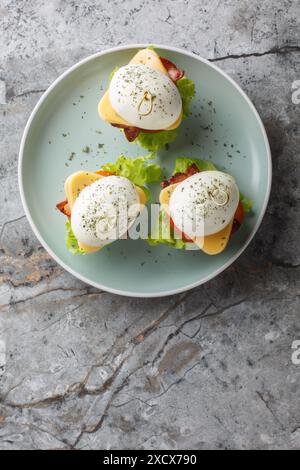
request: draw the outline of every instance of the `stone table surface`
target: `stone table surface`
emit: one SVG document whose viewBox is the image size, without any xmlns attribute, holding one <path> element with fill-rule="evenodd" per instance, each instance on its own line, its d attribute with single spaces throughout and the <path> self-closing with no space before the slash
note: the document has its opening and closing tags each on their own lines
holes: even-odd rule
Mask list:
<svg viewBox="0 0 300 470">
<path fill-rule="evenodd" d="M 247 1 L 243 0 L 172 0 L 79 1 L 55 0 L 0 0 L 0 346 L 0 449 L 7 449 L 128 449 L 195 449 L 212 448 L 253 449 L 300 448 L 300 366 L 292 358 L 292 343 L 300 337 L 300 255 L 299 238 L 300 224 L 299 155 L 300 139 L 298 99 L 292 100 L 292 86 L 300 77 L 300 3 L 296 0 Z M 215 62 L 241 85 L 256 105 L 266 126 L 272 148 L 274 168 L 273 190 L 267 213 L 255 239 L 237 262 L 214 280 L 187 293 L 160 299 L 132 299 L 98 291 L 75 279 L 54 262 L 36 240 L 25 217 L 18 192 L 17 177 L 18 148 L 23 129 L 33 107 L 45 89 L 67 68 L 88 55 L 112 46 L 137 42 L 170 44 L 192 51 Z"/>
</svg>

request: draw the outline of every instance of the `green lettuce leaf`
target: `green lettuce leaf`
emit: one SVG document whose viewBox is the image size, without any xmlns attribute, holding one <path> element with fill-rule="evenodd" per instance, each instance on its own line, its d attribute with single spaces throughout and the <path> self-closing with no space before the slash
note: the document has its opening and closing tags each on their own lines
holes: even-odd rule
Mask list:
<svg viewBox="0 0 300 470">
<path fill-rule="evenodd" d="M 198 167 L 199 171 L 206 171 L 215 170 L 217 169 L 215 165 L 211 162 L 206 160 L 197 159 L 193 159 L 184 157 L 177 157 L 175 161 L 175 167 L 173 173 L 174 176 L 177 173 L 185 173 L 189 167 L 193 164 L 194 164 Z"/>
<path fill-rule="evenodd" d="M 85 254 L 84 250 L 83 250 L 79 247 L 78 242 L 72 230 L 70 221 L 68 220 L 66 223 L 66 245 L 68 250 L 73 254 Z"/>
<path fill-rule="evenodd" d="M 119 66 L 116 66 L 111 72 L 109 76 L 109 83 L 110 83 L 114 75 L 118 70 L 119 68 Z"/>
<path fill-rule="evenodd" d="M 108 163 L 102 166 L 102 170 L 111 172 L 119 176 L 125 177 L 129 179 L 138 186 L 143 187 L 148 183 L 152 183 L 160 180 L 161 176 L 161 169 L 159 165 L 152 163 L 148 163 L 148 161 L 154 158 L 151 154 L 144 157 L 138 157 L 134 159 L 127 158 L 123 155 L 120 155 L 115 163 Z"/>
<path fill-rule="evenodd" d="M 150 133 L 140 132 L 136 140 L 141 146 L 147 149 L 152 152 L 155 152 L 162 148 L 171 143 L 176 139 L 177 135 L 177 129 L 169 130 L 154 133 Z M 187 117 L 189 113 L 189 107 L 192 100 L 195 94 L 195 85 L 193 81 L 184 76 L 176 82 L 178 89 L 181 95 L 183 106 L 183 117 Z"/>
<path fill-rule="evenodd" d="M 152 246 L 156 246 L 161 244 L 165 244 L 171 246 L 176 249 L 186 249 L 186 243 L 182 240 L 174 237 L 174 230 L 170 227 L 169 223 L 168 218 L 164 211 L 160 210 L 159 217 L 157 223 L 154 229 L 150 236 L 146 240 L 148 244 Z"/>
<path fill-rule="evenodd" d="M 152 152 L 156 152 L 160 149 L 164 147 L 172 142 L 176 139 L 177 135 L 176 129 L 173 130 L 163 131 L 156 133 L 152 133 L 140 132 L 136 140 L 142 147 Z"/>
<path fill-rule="evenodd" d="M 189 113 L 189 110 L 190 104 L 192 100 L 195 95 L 195 85 L 193 81 L 184 76 L 179 80 L 176 83 L 177 86 L 181 96 L 183 105 L 183 117 L 187 117 Z"/>
<path fill-rule="evenodd" d="M 240 194 L 240 200 L 243 206 L 243 209 L 245 213 L 250 213 L 252 210 L 253 206 L 253 202 L 250 198 L 246 198 L 241 192 Z"/>
</svg>

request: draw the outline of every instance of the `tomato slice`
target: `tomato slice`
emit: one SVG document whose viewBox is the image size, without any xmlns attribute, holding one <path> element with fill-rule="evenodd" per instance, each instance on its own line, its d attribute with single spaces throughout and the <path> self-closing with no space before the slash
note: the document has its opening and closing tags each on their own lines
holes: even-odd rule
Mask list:
<svg viewBox="0 0 300 470">
<path fill-rule="evenodd" d="M 167 214 L 169 220 L 170 226 L 170 227 L 180 235 L 182 240 L 185 242 L 192 242 L 194 241 L 190 238 L 175 225 L 173 220 L 169 214 Z"/>
<path fill-rule="evenodd" d="M 102 170 L 99 170 L 95 171 L 95 173 L 106 177 L 107 176 L 111 176 L 115 174 L 113 173 L 108 171 Z"/>
<path fill-rule="evenodd" d="M 240 201 L 235 213 L 232 228 L 231 235 L 233 234 L 239 229 L 243 222 L 244 218 L 244 210 L 241 201 Z"/>
</svg>

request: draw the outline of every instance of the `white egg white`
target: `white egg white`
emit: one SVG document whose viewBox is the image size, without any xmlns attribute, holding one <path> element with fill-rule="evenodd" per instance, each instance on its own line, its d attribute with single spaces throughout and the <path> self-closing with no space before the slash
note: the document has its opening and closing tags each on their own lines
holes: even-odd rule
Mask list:
<svg viewBox="0 0 300 470">
<path fill-rule="evenodd" d="M 79 242 L 83 243 L 90 246 L 103 246 L 123 236 L 134 222 L 140 210 L 139 196 L 133 183 L 126 178 L 118 176 L 107 176 L 93 183 L 82 190 L 76 200 L 72 209 L 71 220 L 71 226 L 75 236 Z"/>
<path fill-rule="evenodd" d="M 143 129 L 152 130 L 156 130 L 165 129 L 172 125 L 180 117 L 182 109 L 182 102 L 180 94 L 177 87 L 169 77 L 161 72 L 141 64 L 129 64 L 117 70 L 113 76 L 109 89 L 109 98 L 111 105 L 118 115 L 132 125 Z"/>
<path fill-rule="evenodd" d="M 239 190 L 233 177 L 225 173 L 218 171 L 204 171 L 195 174 L 185 180 L 176 187 L 171 196 L 169 206 L 170 214 L 176 227 L 191 238 L 211 235 L 218 232 L 228 225 L 232 220 L 239 203 Z"/>
</svg>

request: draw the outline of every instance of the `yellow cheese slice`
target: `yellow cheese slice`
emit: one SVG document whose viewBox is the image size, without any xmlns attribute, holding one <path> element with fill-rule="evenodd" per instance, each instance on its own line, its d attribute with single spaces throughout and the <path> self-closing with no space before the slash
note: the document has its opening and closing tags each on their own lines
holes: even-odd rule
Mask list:
<svg viewBox="0 0 300 470">
<path fill-rule="evenodd" d="M 202 237 L 197 237 L 193 239 L 194 243 L 205 253 L 211 255 L 215 255 L 221 253 L 226 247 L 228 243 L 231 234 L 233 219 L 225 228 L 218 232 L 214 234 L 208 236 Z M 168 186 L 161 191 L 159 199 L 163 209 L 169 216 L 169 204 L 170 198 L 173 192 L 179 183 Z"/>
<path fill-rule="evenodd" d="M 78 241 L 78 245 L 80 249 L 81 249 L 86 253 L 91 253 L 99 251 L 102 247 L 103 246 L 96 246 L 98 247 L 92 246 L 90 246 Z"/>
<path fill-rule="evenodd" d="M 138 64 L 145 65 L 149 67 L 159 71 L 166 75 L 168 75 L 168 73 L 161 61 L 159 56 L 154 50 L 146 48 L 147 49 L 140 50 L 132 59 L 129 63 L 132 64 Z"/>
<path fill-rule="evenodd" d="M 101 99 L 98 105 L 98 112 L 102 120 L 103 120 L 110 123 L 111 124 L 117 124 L 125 126 L 129 126 L 129 123 L 116 113 L 112 107 L 110 103 L 109 97 L 109 93 L 107 90 Z"/>
<path fill-rule="evenodd" d="M 98 105 L 98 112 L 100 116 L 103 120 L 112 124 L 116 124 L 124 126 L 128 126 L 132 125 L 117 114 L 111 105 L 109 98 L 109 93 L 107 90 L 100 101 Z M 150 49 L 143 49 L 136 54 L 130 62 L 130 64 L 141 64 L 146 65 L 167 75 L 168 75 L 167 71 L 163 65 L 160 59 L 158 54 L 154 51 Z M 176 129 L 180 125 L 183 115 L 183 111 L 178 119 L 170 126 L 164 130 L 169 130 Z"/>
<path fill-rule="evenodd" d="M 64 186 L 65 192 L 68 202 L 70 209 L 72 210 L 75 201 L 79 194 L 85 187 L 104 177 L 93 172 L 89 172 L 79 171 L 74 173 L 67 178 Z"/>
<path fill-rule="evenodd" d="M 203 237 L 199 237 L 195 238 L 194 243 L 199 246 L 202 251 L 209 255 L 215 255 L 221 253 L 226 247 L 228 243 L 231 233 L 233 223 L 233 219 L 225 228 L 218 232 L 214 234 Z"/>
<path fill-rule="evenodd" d="M 76 199 L 81 191 L 87 186 L 100 179 L 105 177 L 99 174 L 92 172 L 77 171 L 79 172 L 74 173 L 67 178 L 64 186 L 65 192 L 68 202 L 70 209 L 72 210 Z M 96 252 L 102 248 L 101 246 L 97 247 L 87 245 L 78 241 L 79 247 L 87 253 Z M 145 205 L 146 201 L 146 196 L 144 191 L 140 187 L 135 186 L 138 194 L 141 205 Z"/>
<path fill-rule="evenodd" d="M 163 189 L 160 193 L 159 200 L 161 205 L 164 206 L 165 206 L 165 210 L 169 213 L 168 207 L 169 205 L 170 198 L 174 190 L 175 190 L 179 183 L 175 183 L 177 184 L 172 184 Z"/>
<path fill-rule="evenodd" d="M 138 194 L 140 203 L 141 205 L 145 205 L 147 200 L 145 192 L 139 187 L 135 186 L 136 189 Z"/>
<path fill-rule="evenodd" d="M 99 175 L 93 172 L 78 171 L 78 172 L 72 174 L 66 179 L 64 187 L 69 206 L 72 211 L 72 207 L 73 208 L 75 201 L 79 194 L 84 188 L 103 177 L 102 175 Z M 87 245 L 78 241 L 79 248 L 81 248 L 84 252 L 89 253 L 99 251 L 101 248 L 101 246 L 97 247 Z"/>
</svg>

